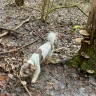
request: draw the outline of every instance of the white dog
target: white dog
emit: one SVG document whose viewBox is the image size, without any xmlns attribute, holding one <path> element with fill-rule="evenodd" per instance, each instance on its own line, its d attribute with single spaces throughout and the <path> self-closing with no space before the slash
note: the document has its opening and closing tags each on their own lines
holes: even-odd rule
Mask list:
<svg viewBox="0 0 96 96">
<path fill-rule="evenodd" d="M 49 32 L 47 39 L 48 39 L 47 43 L 46 43 L 41 46 L 33 53 L 31 57 L 27 62 L 27 63 L 24 64 L 21 68 L 20 73 L 21 77 L 24 77 L 29 75 L 30 73 L 30 71 L 35 70 L 35 73 L 33 74 L 32 83 L 35 83 L 40 73 L 41 69 L 40 68 L 40 64 L 42 61 L 43 60 L 47 57 L 53 56 L 52 55 L 52 54 L 54 50 L 54 41 L 56 40 L 57 36 L 57 34 L 52 32 L 50 34 Z"/>
</svg>

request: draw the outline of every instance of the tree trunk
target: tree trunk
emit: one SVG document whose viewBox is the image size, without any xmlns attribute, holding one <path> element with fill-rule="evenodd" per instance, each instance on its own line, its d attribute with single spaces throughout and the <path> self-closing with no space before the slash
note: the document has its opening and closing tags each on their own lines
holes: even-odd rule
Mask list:
<svg viewBox="0 0 96 96">
<path fill-rule="evenodd" d="M 82 70 L 87 70 L 89 72 L 88 70 L 93 71 L 92 73 L 95 73 L 94 75 L 96 75 L 96 4 L 96 0 L 93 0 L 93 2 L 90 13 L 89 14 L 88 20 L 87 23 L 86 30 L 90 35 L 86 38 L 85 36 L 84 38 L 81 45 L 81 49 L 79 50 L 79 54 L 80 56 L 82 52 L 83 52 L 89 55 L 89 58 L 85 58 L 81 56 L 80 61 L 80 65 Z M 86 44 L 86 41 L 89 41 L 89 43 L 87 42 Z"/>
<path fill-rule="evenodd" d="M 15 0 L 16 5 L 19 6 L 23 6 L 24 4 L 24 0 Z"/>
</svg>

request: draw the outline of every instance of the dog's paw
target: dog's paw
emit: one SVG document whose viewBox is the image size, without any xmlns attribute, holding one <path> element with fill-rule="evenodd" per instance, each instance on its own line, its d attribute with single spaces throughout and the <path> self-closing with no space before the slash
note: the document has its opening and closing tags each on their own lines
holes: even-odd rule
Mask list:
<svg viewBox="0 0 96 96">
<path fill-rule="evenodd" d="M 36 83 L 36 79 L 32 79 L 31 83 Z"/>
</svg>

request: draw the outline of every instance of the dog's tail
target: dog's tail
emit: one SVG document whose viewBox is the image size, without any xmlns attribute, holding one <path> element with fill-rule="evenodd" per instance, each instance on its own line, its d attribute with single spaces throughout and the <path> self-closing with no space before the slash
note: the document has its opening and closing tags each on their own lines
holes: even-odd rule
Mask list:
<svg viewBox="0 0 96 96">
<path fill-rule="evenodd" d="M 54 42 L 57 38 L 56 34 L 57 36 L 57 33 L 51 32 L 48 34 L 47 40 L 52 44 L 54 44 Z"/>
</svg>

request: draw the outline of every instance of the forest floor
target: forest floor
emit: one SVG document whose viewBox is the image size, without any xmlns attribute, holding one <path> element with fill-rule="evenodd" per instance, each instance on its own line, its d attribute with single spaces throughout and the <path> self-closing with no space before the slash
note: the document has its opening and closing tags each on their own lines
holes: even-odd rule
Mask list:
<svg viewBox="0 0 96 96">
<path fill-rule="evenodd" d="M 18 74 L 22 65 L 40 45 L 44 44 L 47 40 L 46 39 L 47 33 L 51 32 L 57 32 L 59 33 L 59 37 L 55 43 L 55 49 L 62 48 L 58 51 L 55 51 L 52 56 L 52 58 L 59 60 L 65 60 L 70 59 L 77 53 L 80 48 L 80 44 L 76 44 L 75 39 L 78 37 L 82 38 L 81 37 L 80 33 L 79 35 L 79 30 L 76 31 L 76 33 L 72 33 L 73 28 L 75 25 L 79 25 L 83 26 L 86 25 L 87 19 L 87 18 L 81 11 L 76 8 L 64 9 L 60 9 L 56 11 L 55 11 L 51 14 L 50 15 L 46 23 L 43 23 L 39 20 L 40 16 L 40 10 L 37 8 L 19 8 L 13 3 L 7 6 L 8 7 L 3 7 L 2 2 L 0 2 L 0 96 L 30 96 L 28 95 L 28 91 L 29 89 L 29 93 L 33 96 L 96 96 L 96 79 L 92 77 L 86 77 L 88 76 L 83 77 L 79 75 L 79 68 L 77 69 L 74 68 L 65 64 L 64 65 L 48 64 L 45 62 L 41 64 L 41 72 L 36 84 L 31 84 L 30 82 L 30 78 L 25 78 L 26 82 L 27 82 L 26 88 L 25 88 L 21 83 L 19 77 L 18 79 Z M 90 3 L 88 2 L 83 2 L 85 3 L 80 3 L 80 6 L 84 12 L 88 13 L 90 8 Z M 31 19 L 26 22 L 24 23 L 24 22 L 27 18 Z M 17 28 L 17 26 L 21 24 L 23 22 L 24 24 L 23 24 Z M 14 29 L 16 30 L 14 31 L 10 31 L 9 29 L 13 30 Z M 33 42 L 32 44 L 28 45 L 29 43 Z M 33 6 L 34 5 L 36 4 L 32 2 Z M 19 48 L 22 50 L 17 50 Z M 26 89 L 27 88 L 28 89 L 27 92 Z M 28 46 L 24 47 L 26 45 L 27 45 Z"/>
</svg>

